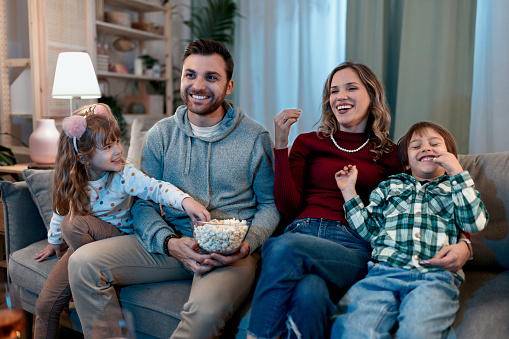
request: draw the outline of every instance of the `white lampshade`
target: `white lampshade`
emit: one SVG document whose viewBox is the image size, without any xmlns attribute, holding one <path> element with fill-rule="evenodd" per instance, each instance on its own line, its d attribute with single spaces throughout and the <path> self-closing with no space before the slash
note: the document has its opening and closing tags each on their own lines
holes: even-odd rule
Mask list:
<svg viewBox="0 0 509 339">
<path fill-rule="evenodd" d="M 52 93 L 52 98 L 65 99 L 74 99 L 72 98 L 89 99 L 100 98 L 101 94 L 99 86 L 92 62 L 88 53 L 80 52 L 64 52 L 59 54 L 57 61 Z"/>
</svg>

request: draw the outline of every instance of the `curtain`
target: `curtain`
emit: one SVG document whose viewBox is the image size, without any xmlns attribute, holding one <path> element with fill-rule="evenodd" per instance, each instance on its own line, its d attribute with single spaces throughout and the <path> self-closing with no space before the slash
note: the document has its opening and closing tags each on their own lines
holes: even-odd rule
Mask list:
<svg viewBox="0 0 509 339">
<path fill-rule="evenodd" d="M 420 121 L 431 121 L 439 124 L 448 130 L 454 137 L 460 153 L 468 153 L 473 70 L 476 0 L 429 0 L 425 1 L 411 0 L 350 0 L 348 2 L 346 59 L 364 63 L 373 69 L 386 85 L 389 105 L 393 114 L 392 130 L 391 137 L 396 141 L 404 134 L 413 123 Z"/>
<path fill-rule="evenodd" d="M 470 134 L 470 153 L 475 154 L 479 153 L 509 151 L 509 134 L 507 130 L 509 126 L 509 109 L 506 101 L 509 90 L 509 40 L 507 36 L 509 29 L 509 22 L 507 18 L 509 11 L 509 3 L 505 0 L 494 0 L 490 1 L 478 1 L 475 38 L 474 66 Z"/>
<path fill-rule="evenodd" d="M 320 119 L 322 90 L 328 73 L 344 60 L 346 13 L 346 0 L 259 0 L 255 1 L 239 0 L 238 5 L 242 17 L 237 21 L 234 54 L 235 62 L 233 100 L 245 111 L 247 115 L 265 127 L 273 135 L 274 127 L 273 118 L 285 108 L 300 108 L 302 112 L 299 122 L 291 128 L 290 145 L 299 133 L 316 130 L 315 123 Z"/>
</svg>

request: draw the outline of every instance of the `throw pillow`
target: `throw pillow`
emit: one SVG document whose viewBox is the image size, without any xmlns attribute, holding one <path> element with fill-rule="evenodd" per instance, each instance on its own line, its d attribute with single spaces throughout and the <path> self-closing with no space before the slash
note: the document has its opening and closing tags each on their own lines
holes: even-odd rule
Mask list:
<svg viewBox="0 0 509 339">
<path fill-rule="evenodd" d="M 148 130 L 161 118 L 158 117 L 149 117 L 145 118 L 135 118 L 132 124 L 130 134 L 130 144 L 127 155 L 128 160 L 132 162 L 137 168 L 140 168 L 141 162 L 141 158 L 142 150 Z"/>
<path fill-rule="evenodd" d="M 32 198 L 36 205 L 42 218 L 46 228 L 49 229 L 51 218 L 53 213 L 52 208 L 52 197 L 54 170 L 45 170 L 27 169 L 23 171 L 23 176 L 26 182 Z"/>
</svg>

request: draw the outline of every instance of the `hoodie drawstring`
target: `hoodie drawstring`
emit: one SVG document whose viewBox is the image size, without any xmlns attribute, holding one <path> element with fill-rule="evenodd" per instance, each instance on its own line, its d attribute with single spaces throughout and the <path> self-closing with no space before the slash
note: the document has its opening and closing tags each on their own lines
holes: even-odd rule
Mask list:
<svg viewBox="0 0 509 339">
<path fill-rule="evenodd" d="M 190 172 L 191 153 L 192 143 L 192 138 L 188 136 L 188 139 L 186 148 L 185 153 L 186 151 L 185 161 L 185 165 L 184 174 L 188 176 L 189 176 Z"/>
</svg>

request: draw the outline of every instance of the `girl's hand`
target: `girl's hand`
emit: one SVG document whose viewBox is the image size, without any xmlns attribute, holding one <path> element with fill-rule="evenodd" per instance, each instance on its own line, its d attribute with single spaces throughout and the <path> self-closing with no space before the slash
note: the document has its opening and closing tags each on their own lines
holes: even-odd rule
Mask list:
<svg viewBox="0 0 509 339">
<path fill-rule="evenodd" d="M 59 244 L 48 244 L 44 249 L 37 253 L 34 259 L 38 261 L 39 262 L 41 262 L 50 257 L 54 254 L 60 259 L 62 255 L 61 246 L 63 245 Z"/>
<path fill-rule="evenodd" d="M 345 202 L 353 198 L 357 195 L 355 188 L 356 180 L 357 180 L 358 172 L 355 165 L 348 165 L 341 170 L 335 173 L 335 177 L 338 188 L 340 189 L 343 195 Z"/>
<path fill-rule="evenodd" d="M 199 203 L 195 200 L 191 198 L 185 198 L 182 203 L 182 205 L 185 211 L 194 222 L 198 219 L 201 221 L 210 221 L 211 217 L 209 212 L 203 205 Z"/>
<path fill-rule="evenodd" d="M 447 175 L 452 176 L 459 174 L 464 171 L 458 160 L 452 153 L 446 152 L 438 152 L 436 157 L 435 157 L 434 161 L 444 168 L 446 171 Z"/>
<path fill-rule="evenodd" d="M 301 110 L 297 109 L 285 109 L 278 115 L 274 118 L 275 128 L 275 149 L 282 149 L 288 147 L 288 137 L 291 126 L 296 123 L 301 114 Z"/>
</svg>

